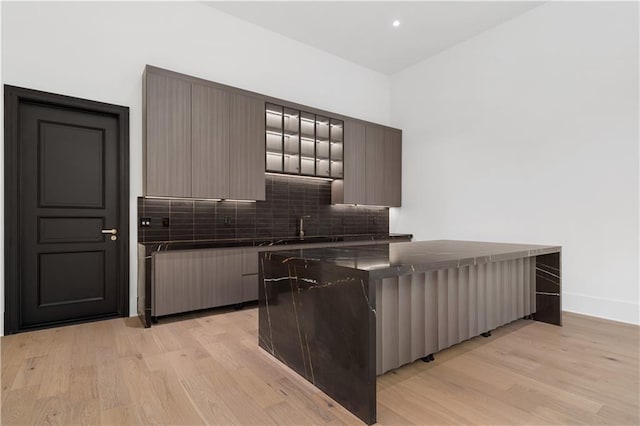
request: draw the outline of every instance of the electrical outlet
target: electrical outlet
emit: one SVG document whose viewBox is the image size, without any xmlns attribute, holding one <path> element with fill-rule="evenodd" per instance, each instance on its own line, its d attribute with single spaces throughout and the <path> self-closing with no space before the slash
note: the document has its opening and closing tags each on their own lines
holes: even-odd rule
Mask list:
<svg viewBox="0 0 640 426">
<path fill-rule="evenodd" d="M 142 217 L 141 219 L 140 217 L 140 222 L 139 226 L 142 227 L 150 227 L 151 225 L 151 218 L 146 217 Z"/>
<path fill-rule="evenodd" d="M 163 227 L 169 227 L 170 225 L 170 221 L 169 217 L 163 217 L 162 222 Z"/>
<path fill-rule="evenodd" d="M 231 226 L 231 217 L 229 216 L 225 216 L 224 219 L 224 225 L 227 226 Z"/>
</svg>

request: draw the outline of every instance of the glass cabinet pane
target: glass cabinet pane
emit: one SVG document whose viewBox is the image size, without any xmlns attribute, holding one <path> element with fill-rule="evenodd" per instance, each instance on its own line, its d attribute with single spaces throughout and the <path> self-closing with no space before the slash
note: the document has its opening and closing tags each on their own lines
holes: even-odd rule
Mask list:
<svg viewBox="0 0 640 426">
<path fill-rule="evenodd" d="M 299 112 L 296 110 L 284 108 L 283 119 L 285 133 L 293 133 L 298 134 L 300 129 L 299 128 L 300 123 L 299 120 Z"/>
<path fill-rule="evenodd" d="M 266 123 L 265 121 L 267 131 L 270 130 L 279 131 L 283 130 L 282 129 L 283 107 L 271 104 L 267 104 L 266 107 Z"/>
<path fill-rule="evenodd" d="M 295 154 L 284 154 L 284 173 L 300 174 L 300 159 L 299 155 Z"/>
<path fill-rule="evenodd" d="M 302 157 L 301 160 L 301 173 L 305 175 L 311 176 L 315 176 L 316 175 L 315 170 L 315 161 L 313 157 Z"/>
<path fill-rule="evenodd" d="M 320 116 L 316 116 L 316 140 L 329 140 L 329 119 L 325 117 Z"/>
<path fill-rule="evenodd" d="M 330 119 L 326 117 L 316 116 L 316 176 L 329 177 L 330 175 Z"/>
<path fill-rule="evenodd" d="M 301 137 L 305 138 L 309 138 L 315 140 L 315 115 L 310 113 L 302 112 L 300 114 L 300 131 Z"/>
<path fill-rule="evenodd" d="M 341 120 L 331 119 L 330 126 L 330 138 L 332 142 L 342 142 L 343 140 L 343 123 Z"/>
<path fill-rule="evenodd" d="M 342 161 L 343 159 L 343 144 L 340 142 L 331 142 L 330 147 L 330 152 L 331 160 L 336 161 Z"/>
<path fill-rule="evenodd" d="M 283 159 L 282 154 L 270 152 L 266 152 L 266 170 L 274 172 L 282 172 L 283 168 Z"/>
<path fill-rule="evenodd" d="M 329 159 L 329 147 L 330 145 L 328 141 L 318 141 L 316 144 L 316 158 L 319 159 Z"/>
<path fill-rule="evenodd" d="M 301 137 L 300 144 L 300 151 L 302 156 L 304 157 L 308 157 L 312 159 L 315 157 L 315 143 L 314 139 L 305 137 Z"/>
<path fill-rule="evenodd" d="M 343 178 L 343 161 L 336 161 L 332 160 L 331 163 L 331 170 L 330 168 L 331 173 L 331 177 L 336 178 Z"/>
<path fill-rule="evenodd" d="M 279 106 L 267 103 L 265 111 L 265 117 L 266 133 L 265 137 L 266 151 L 266 171 L 283 172 L 283 159 L 282 155 L 283 151 L 283 134 L 282 130 L 283 122 L 283 108 Z"/>
<path fill-rule="evenodd" d="M 316 162 L 316 175 L 318 176 L 325 177 L 329 177 L 330 175 L 330 160 L 328 159 L 317 159 Z"/>
<path fill-rule="evenodd" d="M 284 156 L 284 171 L 287 173 L 300 174 L 300 142 L 299 127 L 300 123 L 299 116 L 299 111 L 284 107 L 283 114 Z"/>
<path fill-rule="evenodd" d="M 331 119 L 330 124 L 330 152 L 331 166 L 330 170 L 332 178 L 343 178 L 343 123 L 341 120 Z"/>
</svg>

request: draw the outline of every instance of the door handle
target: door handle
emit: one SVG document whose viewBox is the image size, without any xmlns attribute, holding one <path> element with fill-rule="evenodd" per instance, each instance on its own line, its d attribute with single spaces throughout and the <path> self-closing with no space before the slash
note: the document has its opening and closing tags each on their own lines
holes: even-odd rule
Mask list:
<svg viewBox="0 0 640 426">
<path fill-rule="evenodd" d="M 103 234 L 109 234 L 116 235 L 117 233 L 117 229 L 113 228 L 115 229 L 102 229 L 101 232 Z"/>
</svg>

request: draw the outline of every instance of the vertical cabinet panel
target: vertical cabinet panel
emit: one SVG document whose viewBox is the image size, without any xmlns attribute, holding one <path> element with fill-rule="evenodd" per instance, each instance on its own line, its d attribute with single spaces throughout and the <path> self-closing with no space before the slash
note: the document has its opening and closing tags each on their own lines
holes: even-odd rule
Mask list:
<svg viewBox="0 0 640 426">
<path fill-rule="evenodd" d="M 258 300 L 259 287 L 259 278 L 257 274 L 248 275 L 242 276 L 243 295 L 242 296 L 243 301 L 246 302 Z"/>
<path fill-rule="evenodd" d="M 206 302 L 207 307 L 225 306 L 242 302 L 242 297 L 243 291 L 241 270 L 242 260 L 242 252 L 236 249 L 226 250 L 203 250 L 202 272 L 204 287 L 208 290 L 208 294 L 203 294 L 203 298 Z"/>
<path fill-rule="evenodd" d="M 230 198 L 239 199 L 264 200 L 265 196 L 265 119 L 265 105 L 262 100 L 233 92 L 230 96 L 230 158 L 229 165 L 231 173 L 230 178 Z"/>
<path fill-rule="evenodd" d="M 146 130 L 145 145 L 145 195 L 191 197 L 191 87 L 190 83 L 177 79 L 153 73 L 147 73 L 145 81 L 146 86 L 145 91 Z"/>
<path fill-rule="evenodd" d="M 155 255 L 154 264 L 154 286 L 152 315 L 158 316 L 204 308 L 202 297 L 203 292 L 202 269 L 202 257 L 200 252 L 192 252 L 159 253 Z"/>
<path fill-rule="evenodd" d="M 366 160 L 366 128 L 364 124 L 354 121 L 346 121 L 344 129 L 344 203 L 365 204 L 366 184 L 367 177 L 365 164 Z"/>
<path fill-rule="evenodd" d="M 259 249 L 254 247 L 244 248 L 242 251 L 243 255 L 242 268 L 242 275 L 258 274 L 258 253 Z"/>
<path fill-rule="evenodd" d="M 384 181 L 383 204 L 388 206 L 397 207 L 401 206 L 401 173 L 401 166 L 402 158 L 401 148 L 402 134 L 400 130 L 389 128 L 384 128 Z"/>
<path fill-rule="evenodd" d="M 229 96 L 228 92 L 212 87 L 192 84 L 192 196 L 203 198 L 229 198 Z"/>
<path fill-rule="evenodd" d="M 366 138 L 365 169 L 366 181 L 365 204 L 372 205 L 384 205 L 384 168 L 385 164 L 384 153 L 384 128 L 380 126 L 368 125 L 366 128 Z"/>
</svg>

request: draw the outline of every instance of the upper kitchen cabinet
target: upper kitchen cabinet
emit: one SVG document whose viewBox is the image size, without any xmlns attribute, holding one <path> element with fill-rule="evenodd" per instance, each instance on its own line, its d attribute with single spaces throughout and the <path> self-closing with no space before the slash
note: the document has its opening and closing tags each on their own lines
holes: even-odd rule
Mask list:
<svg viewBox="0 0 640 426">
<path fill-rule="evenodd" d="M 191 196 L 192 177 L 191 122 L 191 83 L 159 74 L 145 71 L 145 76 L 143 86 L 143 100 L 145 121 L 144 130 L 143 189 L 145 195 L 187 197 Z"/>
<path fill-rule="evenodd" d="M 198 84 L 191 84 L 192 98 L 191 102 L 192 114 L 192 169 L 191 173 L 192 183 L 192 190 L 191 195 L 195 198 L 228 198 L 230 193 L 230 169 L 229 165 L 230 149 L 230 135 L 229 122 L 230 112 L 229 93 L 223 90 Z"/>
<path fill-rule="evenodd" d="M 332 184 L 332 201 L 335 205 L 337 203 L 360 204 L 366 204 L 366 184 L 367 180 L 366 171 L 366 128 L 365 124 L 357 121 L 347 120 L 344 124 L 344 180 L 335 180 Z"/>
<path fill-rule="evenodd" d="M 264 130 L 264 100 L 233 88 L 148 66 L 144 78 L 144 107 L 145 113 L 144 136 L 144 195 L 149 196 L 251 200 L 261 200 L 265 199 Z"/>
<path fill-rule="evenodd" d="M 386 166 L 384 155 L 384 127 L 375 125 L 367 125 L 366 130 L 365 170 L 366 180 L 365 205 L 376 205 L 380 206 L 385 205 L 385 193 L 384 170 Z"/>
<path fill-rule="evenodd" d="M 143 85 L 143 155 L 144 161 L 143 192 L 145 196 L 179 197 L 212 199 L 265 200 L 266 172 L 326 178 L 332 181 L 332 202 L 336 204 L 354 204 L 395 207 L 401 205 L 401 154 L 402 136 L 399 130 L 334 114 L 151 66 L 146 66 Z"/>
<path fill-rule="evenodd" d="M 385 127 L 384 130 L 384 182 L 383 197 L 384 205 L 395 207 L 401 207 L 402 169 L 402 134 L 401 130 Z"/>
<path fill-rule="evenodd" d="M 402 136 L 400 130 L 373 124 L 352 120 L 346 120 L 344 126 L 344 180 L 335 180 L 332 184 L 332 203 L 337 204 L 352 204 L 397 207 L 401 206 L 401 154 Z"/>
<path fill-rule="evenodd" d="M 229 142 L 230 192 L 230 199 L 264 200 L 266 184 L 265 173 L 265 121 L 264 116 L 265 102 L 257 98 L 233 92 L 230 97 L 230 118 L 229 125 L 230 133 Z"/>
<path fill-rule="evenodd" d="M 266 171 L 286 174 L 330 178 L 343 178 L 343 121 L 312 113 L 278 105 L 267 103 L 265 109 L 265 119 Z"/>
</svg>

